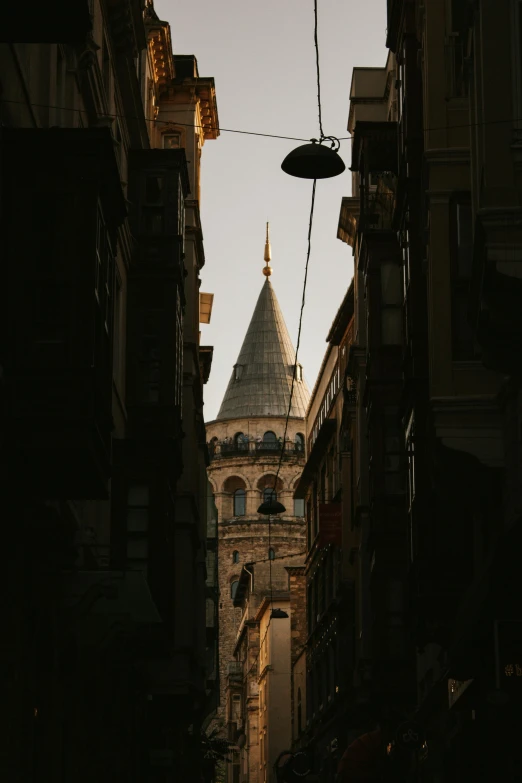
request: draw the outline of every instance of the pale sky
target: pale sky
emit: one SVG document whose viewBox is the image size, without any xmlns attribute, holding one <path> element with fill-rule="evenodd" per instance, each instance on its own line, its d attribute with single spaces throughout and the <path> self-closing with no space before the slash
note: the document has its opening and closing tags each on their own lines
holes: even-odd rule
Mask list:
<svg viewBox="0 0 522 783">
<path fill-rule="evenodd" d="M 205 392 L 205 421 L 216 417 L 264 279 L 262 272 L 266 220 L 270 221 L 273 273 L 271 279 L 295 348 L 304 273 L 312 182 L 284 175 L 280 167 L 282 160 L 299 142 L 240 135 L 223 131 L 217 140 L 205 142 L 202 159 L 201 208 L 206 264 L 202 270 L 202 291 L 215 294 L 211 324 L 202 326 L 202 344 L 215 346 L 212 370 Z M 312 0 L 154 0 L 158 16 L 170 23 L 175 54 L 195 54 L 201 76 L 215 78 L 220 127 L 271 133 L 308 139 L 319 136 L 318 130 Z M 351 248 L 336 238 L 341 197 L 351 195 L 350 141 L 343 141 L 340 152 L 347 169 L 340 177 L 318 181 L 307 291 L 299 359 L 312 389 L 326 348 L 326 336 L 354 272 Z M 350 82 L 353 66 L 384 67 L 386 60 L 386 0 L 319 0 L 319 38 L 324 135 L 347 136 Z"/>
</svg>

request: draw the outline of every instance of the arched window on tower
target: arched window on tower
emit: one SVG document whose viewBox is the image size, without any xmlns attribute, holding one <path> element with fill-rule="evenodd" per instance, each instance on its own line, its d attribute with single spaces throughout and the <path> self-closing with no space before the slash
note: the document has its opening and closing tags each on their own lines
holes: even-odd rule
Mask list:
<svg viewBox="0 0 522 783">
<path fill-rule="evenodd" d="M 295 451 L 304 453 L 304 449 L 305 443 L 304 435 L 301 433 L 297 433 L 295 437 Z"/>
<path fill-rule="evenodd" d="M 263 443 L 268 445 L 266 446 L 275 446 L 277 443 L 277 438 L 274 432 L 272 431 L 268 431 L 264 433 L 263 438 Z"/>
<path fill-rule="evenodd" d="M 266 487 L 263 491 L 263 501 L 265 502 L 274 501 L 274 503 L 277 499 L 277 493 L 274 489 L 273 487 Z"/>
<path fill-rule="evenodd" d="M 246 493 L 244 489 L 237 489 L 234 493 L 234 511 L 233 509 L 234 516 L 244 516 L 246 513 Z"/>
<path fill-rule="evenodd" d="M 236 549 L 233 553 L 232 562 L 235 563 L 239 563 L 239 553 Z"/>
<path fill-rule="evenodd" d="M 230 593 L 231 599 L 234 599 L 238 588 L 239 582 L 239 580 L 235 580 L 231 583 L 230 588 Z"/>
<path fill-rule="evenodd" d="M 275 552 L 273 548 L 269 548 L 268 553 L 268 559 L 272 561 L 273 560 L 275 560 Z"/>
</svg>

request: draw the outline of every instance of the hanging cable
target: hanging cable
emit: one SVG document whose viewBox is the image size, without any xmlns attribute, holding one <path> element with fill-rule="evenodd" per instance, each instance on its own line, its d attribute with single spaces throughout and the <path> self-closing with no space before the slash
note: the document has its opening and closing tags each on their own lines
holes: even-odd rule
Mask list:
<svg viewBox="0 0 522 783">
<path fill-rule="evenodd" d="M 224 128 L 220 126 L 206 126 L 183 122 L 176 120 L 159 120 L 143 116 L 133 116 L 124 114 L 112 113 L 107 113 L 102 116 L 117 119 L 124 119 L 128 121 L 143 119 L 146 123 L 153 123 L 157 125 L 176 125 L 206 130 L 210 130 L 263 137 L 297 141 L 308 141 L 308 139 L 258 132 Z M 57 110 L 66 112 L 87 113 L 84 109 L 59 106 L 50 104 L 30 103 L 12 99 L 0 98 L 0 103 L 7 103 L 27 106 L 29 105 L 34 108 L 44 108 Z"/>
<path fill-rule="evenodd" d="M 316 73 L 317 89 L 318 111 L 318 115 L 320 134 L 320 140 L 324 139 L 324 135 L 322 121 L 321 91 L 320 82 L 320 68 L 319 57 L 318 34 L 318 17 L 317 0 L 314 0 L 314 41 L 316 60 Z"/>
<path fill-rule="evenodd" d="M 178 125 L 193 128 L 261 137 L 287 140 L 307 142 L 311 139 L 235 129 L 224 128 L 220 126 L 206 126 L 170 120 L 161 120 L 145 117 L 141 117 L 145 122 L 160 125 Z M 0 98 L 0 104 L 5 103 L 21 105 L 26 107 L 56 109 L 61 111 L 87 114 L 86 109 L 75 108 L 50 104 L 43 104 L 4 98 Z M 497 119 L 456 124 L 451 126 L 451 129 L 476 128 L 500 124 L 509 124 L 522 123 L 522 117 L 510 117 L 512 118 Z M 423 127 L 419 134 L 413 134 L 407 137 L 412 140 L 423 138 L 426 132 L 430 132 L 448 130 L 448 124 L 444 125 Z M 116 119 L 135 120 L 141 119 L 137 116 L 115 113 L 101 115 L 102 116 Z M 330 139 L 341 141 L 353 139 L 353 134 L 346 137 L 324 137 L 325 140 Z"/>
</svg>

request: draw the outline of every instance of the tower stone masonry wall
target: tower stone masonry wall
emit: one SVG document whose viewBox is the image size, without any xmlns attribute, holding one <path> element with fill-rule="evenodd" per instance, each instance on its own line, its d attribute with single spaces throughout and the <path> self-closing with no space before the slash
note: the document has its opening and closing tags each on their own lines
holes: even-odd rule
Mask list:
<svg viewBox="0 0 522 783">
<path fill-rule="evenodd" d="M 273 287 L 269 281 L 271 252 L 267 233 L 265 252 L 265 282 L 260 293 L 216 420 L 207 424 L 207 441 L 211 460 L 208 470 L 218 516 L 218 541 L 220 704 L 216 722 L 227 727 L 226 692 L 229 665 L 234 659 L 242 610 L 233 605 L 233 584 L 239 580 L 243 566 L 253 564 L 254 593 L 269 595 L 273 591 L 289 591 L 290 577 L 284 566 L 289 562 L 278 559 L 304 553 L 306 542 L 305 523 L 302 505 L 294 505 L 293 495 L 303 469 L 305 460 L 305 416 L 310 394 L 294 349 Z M 264 490 L 273 488 L 286 511 L 269 521 L 257 511 L 264 498 Z M 257 750 L 248 761 L 255 764 Z M 269 561 L 269 549 L 277 567 Z M 257 783 L 255 775 L 250 783 Z"/>
<path fill-rule="evenodd" d="M 277 559 L 304 552 L 306 547 L 306 530 L 304 518 L 293 516 L 293 491 L 302 471 L 304 455 L 283 459 L 279 475 L 282 487 L 277 496 L 288 512 L 270 520 L 270 541 L 267 518 L 256 513 L 262 499 L 262 490 L 258 489 L 259 482 L 267 476 L 275 476 L 279 461 L 277 457 L 266 457 L 260 458 L 248 456 L 213 460 L 208 470 L 209 479 L 214 489 L 218 518 L 219 639 L 219 655 L 221 694 L 218 718 L 226 723 L 225 707 L 226 703 L 225 693 L 228 664 L 233 660 L 241 611 L 233 606 L 231 591 L 232 584 L 238 579 L 245 564 L 254 562 L 257 581 L 261 580 L 268 585 L 269 548 L 273 549 Z M 231 493 L 223 490 L 225 483 L 232 477 L 242 478 L 246 485 L 247 501 L 245 516 L 235 517 L 231 513 Z M 286 569 L 273 569 L 272 586 L 274 591 L 288 589 L 290 577 Z M 260 422 L 259 431 L 265 427 L 276 433 L 284 428 L 285 420 L 272 419 Z M 245 423 L 239 420 L 229 424 L 229 431 L 242 431 Z M 303 431 L 304 421 L 293 421 L 292 434 Z M 208 433 L 212 438 L 218 428 L 212 423 L 208 428 Z"/>
</svg>

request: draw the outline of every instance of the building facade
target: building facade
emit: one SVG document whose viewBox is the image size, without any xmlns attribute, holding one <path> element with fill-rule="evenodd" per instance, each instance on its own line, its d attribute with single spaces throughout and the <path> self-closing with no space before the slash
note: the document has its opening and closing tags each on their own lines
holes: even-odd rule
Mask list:
<svg viewBox="0 0 522 783">
<path fill-rule="evenodd" d="M 292 742 L 292 664 L 296 649 L 305 646 L 304 604 L 298 605 L 299 585 L 298 575 L 302 570 L 303 554 L 262 562 L 244 564 L 233 604 L 242 612 L 234 650 L 234 660 L 228 664 L 226 695 L 229 737 L 238 746 L 230 772 L 230 780 L 266 783 L 276 783 L 274 766 L 281 754 L 290 750 Z"/>
<path fill-rule="evenodd" d="M 304 416 L 309 395 L 300 364 L 295 366 L 295 353 L 271 282 L 270 249 L 268 235 L 265 250 L 265 280 L 217 418 L 207 424 L 207 438 L 211 460 L 208 472 L 217 508 L 219 553 L 219 639 L 221 698 L 219 722 L 223 730 L 228 723 L 226 689 L 229 663 L 233 661 L 242 611 L 233 603 L 245 563 L 268 563 L 305 551 L 304 509 L 301 502 L 294 501 L 293 494 L 304 463 Z M 269 497 L 276 497 L 287 509 L 268 524 L 266 517 L 258 513 L 258 506 Z"/>
<path fill-rule="evenodd" d="M 350 717 L 354 704 L 354 658 L 355 634 L 354 553 L 357 549 L 353 499 L 354 491 L 352 453 L 354 403 L 353 380 L 349 374 L 349 361 L 354 339 L 354 286 L 352 281 L 327 336 L 327 349 L 312 394 L 306 417 L 307 461 L 295 494 L 304 499 L 307 525 L 307 550 L 305 570 L 307 622 L 305 656 L 297 655 L 294 662 L 293 692 L 294 710 L 294 749 L 306 750 L 309 754 L 313 772 L 320 780 L 333 781 L 336 776 L 339 759 L 346 746 Z"/>
<path fill-rule="evenodd" d="M 514 597 L 519 578 L 512 556 L 520 536 L 520 394 L 517 363 L 520 307 L 518 218 L 521 200 L 516 119 L 519 103 L 520 3 L 454 2 L 391 0 L 387 5 L 388 62 L 383 69 L 353 69 L 349 120 L 352 142 L 353 195 L 342 200 L 338 237 L 354 248 L 355 334 L 349 368 L 356 387 L 355 454 L 359 544 L 356 553 L 356 613 L 355 680 L 364 673 L 369 719 L 356 730 L 375 740 L 368 753 L 373 759 L 375 781 L 383 770 L 410 781 L 460 781 L 494 775 L 507 782 L 519 779 L 521 759 L 518 742 L 520 702 L 517 662 L 522 653 L 521 618 Z"/>
<path fill-rule="evenodd" d="M 14 6 L 8 13 L 0 44 L 1 103 L 0 168 L 2 242 L 1 435 L 1 493 L 6 522 L 5 621 L 1 658 L 6 677 L 6 694 L 2 701 L 1 778 L 7 780 L 165 780 L 172 774 L 173 759 L 187 773 L 199 764 L 199 728 L 215 702 L 210 691 L 217 680 L 205 672 L 212 640 L 207 629 L 205 569 L 207 528 L 205 439 L 202 417 L 202 387 L 210 370 L 211 349 L 199 346 L 200 297 L 199 274 L 204 262 L 198 207 L 200 151 L 205 141 L 219 135 L 213 80 L 199 78 L 195 58 L 173 56 L 169 24 L 158 19 L 151 1 L 94 2 L 50 4 L 43 17 L 40 4 L 30 3 L 22 18 Z"/>
</svg>

